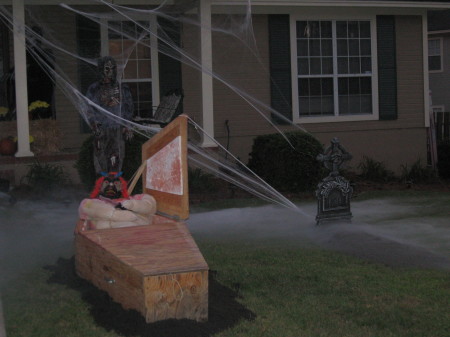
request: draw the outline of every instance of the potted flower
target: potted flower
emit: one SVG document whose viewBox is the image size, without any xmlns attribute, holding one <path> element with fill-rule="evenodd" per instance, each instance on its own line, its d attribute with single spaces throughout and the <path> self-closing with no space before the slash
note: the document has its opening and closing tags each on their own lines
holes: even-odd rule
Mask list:
<svg viewBox="0 0 450 337">
<path fill-rule="evenodd" d="M 13 156 L 16 152 L 17 148 L 17 144 L 14 142 L 14 138 L 11 136 L 7 137 L 6 137 L 0 140 L 0 154 L 6 156 Z"/>
<path fill-rule="evenodd" d="M 52 114 L 50 108 L 50 104 L 44 101 L 43 101 L 38 100 L 31 103 L 28 108 L 29 114 L 31 120 L 42 119 L 47 119 L 52 117 Z"/>
</svg>

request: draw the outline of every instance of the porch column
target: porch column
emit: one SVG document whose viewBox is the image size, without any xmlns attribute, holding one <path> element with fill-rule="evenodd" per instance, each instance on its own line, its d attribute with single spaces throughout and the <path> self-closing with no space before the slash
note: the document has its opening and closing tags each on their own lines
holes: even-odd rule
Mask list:
<svg viewBox="0 0 450 337">
<path fill-rule="evenodd" d="M 18 142 L 18 150 L 15 156 L 18 157 L 34 156 L 30 149 L 29 134 L 28 102 L 27 83 L 26 51 L 24 0 L 12 0 L 14 27 L 14 54 L 15 84 L 16 107 Z"/>
<path fill-rule="evenodd" d="M 200 0 L 199 10 L 201 29 L 200 38 L 201 52 L 202 74 L 201 80 L 202 92 L 202 112 L 203 128 L 210 137 L 214 138 L 214 121 L 213 98 L 213 80 L 210 74 L 212 70 L 212 48 L 211 25 L 211 0 Z M 202 146 L 207 147 L 217 145 L 208 137 L 203 135 Z"/>
</svg>

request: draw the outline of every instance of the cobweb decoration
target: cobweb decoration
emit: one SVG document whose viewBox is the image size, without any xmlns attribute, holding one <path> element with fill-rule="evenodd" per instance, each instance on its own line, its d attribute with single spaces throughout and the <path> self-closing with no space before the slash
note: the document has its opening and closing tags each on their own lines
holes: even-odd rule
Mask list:
<svg viewBox="0 0 450 337">
<path fill-rule="evenodd" d="M 97 55 L 89 49 L 89 41 L 77 41 L 61 38 L 58 29 L 67 29 L 64 22 L 56 21 L 51 15 L 56 12 L 67 18 L 83 18 L 87 24 L 83 29 L 89 29 L 90 25 L 100 26 L 105 33 L 118 41 L 127 41 L 114 56 L 118 64 L 118 78 L 120 83 L 127 83 L 129 67 L 136 62 L 136 54 L 142 50 L 148 51 L 150 56 L 161 55 L 180 62 L 183 68 L 197 78 L 204 74 L 211 76 L 218 90 L 225 90 L 230 99 L 247 103 L 246 117 L 250 120 L 261 120 L 275 131 L 281 133 L 287 139 L 282 130 L 271 119 L 272 115 L 290 125 L 290 129 L 300 129 L 304 131 L 302 127 L 292 122 L 255 95 L 255 88 L 235 76 L 245 70 L 246 63 L 241 61 L 245 58 L 254 60 L 253 64 L 270 80 L 270 74 L 258 48 L 259 44 L 253 28 L 253 21 L 256 16 L 252 12 L 252 2 L 248 0 L 241 6 L 233 6 L 233 12 L 227 13 L 225 6 L 221 15 L 213 15 L 211 25 L 207 26 L 201 23 L 199 14 L 198 1 L 182 0 L 174 2 L 163 1 L 158 5 L 143 5 L 134 7 L 117 5 L 105 0 L 87 0 L 86 5 L 77 6 L 62 2 L 59 6 L 26 5 L 26 24 L 22 27 L 14 27 L 15 19 L 10 6 L 0 6 L 0 20 L 12 31 L 16 28 L 25 32 L 27 53 L 34 58 L 51 79 L 58 90 L 58 95 L 62 93 L 86 122 L 89 110 L 94 108 L 112 120 L 137 133 L 149 138 L 159 131 L 158 127 L 138 123 L 120 118 L 86 98 L 85 91 L 77 73 L 81 68 L 94 81 L 96 77 L 96 66 L 98 57 L 109 53 L 102 46 L 102 55 Z M 183 112 L 189 116 L 189 123 L 196 134 L 189 134 L 189 161 L 191 166 L 198 167 L 247 191 L 263 199 L 298 211 L 297 207 L 259 177 L 237 158 L 227 146 L 210 135 L 200 127 L 201 116 L 198 111 L 188 111 Z M 176 32 L 180 27 L 192 37 L 198 36 L 202 30 L 210 30 L 214 38 L 218 36 L 231 44 L 212 47 L 220 50 L 219 54 L 221 62 L 216 62 L 213 69 L 207 67 L 202 63 L 198 49 L 189 48 L 175 38 Z M 211 151 L 203 147 L 201 142 L 206 139 L 215 144 L 220 151 Z M 156 187 L 163 183 L 155 181 L 151 182 Z M 40 27 L 41 33 L 36 32 L 35 27 Z M 171 184 L 176 191 L 177 184 Z M 13 78 L 13 71 L 8 75 Z M 230 124 L 234 120 L 230 116 Z M 157 70 L 147 69 L 152 72 Z"/>
</svg>

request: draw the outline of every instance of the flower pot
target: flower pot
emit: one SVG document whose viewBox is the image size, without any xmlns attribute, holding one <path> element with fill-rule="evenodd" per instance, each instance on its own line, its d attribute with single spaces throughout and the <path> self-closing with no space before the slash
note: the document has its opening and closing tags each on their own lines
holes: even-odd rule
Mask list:
<svg viewBox="0 0 450 337">
<path fill-rule="evenodd" d="M 0 140 L 0 153 L 1 155 L 10 156 L 14 155 L 16 152 L 16 144 L 12 138 L 8 137 Z"/>
</svg>

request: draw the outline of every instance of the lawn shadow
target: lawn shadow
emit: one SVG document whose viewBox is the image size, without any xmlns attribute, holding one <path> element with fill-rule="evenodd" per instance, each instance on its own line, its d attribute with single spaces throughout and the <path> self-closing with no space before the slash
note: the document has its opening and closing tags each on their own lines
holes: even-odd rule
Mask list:
<svg viewBox="0 0 450 337">
<path fill-rule="evenodd" d="M 255 314 L 236 301 L 238 292 L 222 285 L 215 278 L 216 272 L 209 271 L 209 318 L 207 322 L 200 323 L 192 320 L 184 319 L 179 320 L 171 319 L 148 324 L 140 313 L 134 310 L 124 310 L 121 305 L 113 301 L 106 292 L 100 290 L 88 282 L 77 276 L 75 270 L 74 257 L 69 259 L 59 258 L 55 265 L 51 265 L 43 267 L 52 273 L 47 282 L 65 285 L 81 293 L 83 298 L 90 306 L 90 312 L 97 324 L 109 331 L 113 330 L 126 337 L 136 336 L 147 337 L 153 336 L 164 337 L 204 337 L 212 335 L 232 327 L 242 320 L 252 321 L 256 318 Z"/>
</svg>

